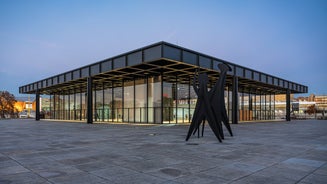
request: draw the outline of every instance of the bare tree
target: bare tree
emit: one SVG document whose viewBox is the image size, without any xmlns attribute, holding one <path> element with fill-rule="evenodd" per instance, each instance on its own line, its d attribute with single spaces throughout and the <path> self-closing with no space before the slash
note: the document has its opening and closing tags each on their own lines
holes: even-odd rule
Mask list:
<svg viewBox="0 0 327 184">
<path fill-rule="evenodd" d="M 10 93 L 7 91 L 0 91 L 0 116 L 1 118 L 5 118 L 5 115 L 10 115 L 14 114 L 15 110 L 15 108 L 14 106 L 16 101 L 14 95 Z"/>
</svg>

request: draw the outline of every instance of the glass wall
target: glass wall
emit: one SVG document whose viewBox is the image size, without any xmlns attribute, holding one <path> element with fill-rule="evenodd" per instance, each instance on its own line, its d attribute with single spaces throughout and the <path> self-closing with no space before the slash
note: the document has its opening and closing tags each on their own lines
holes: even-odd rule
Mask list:
<svg viewBox="0 0 327 184">
<path fill-rule="evenodd" d="M 103 89 L 101 89 L 93 91 L 93 98 L 94 108 L 93 106 L 94 114 L 93 112 L 94 117 L 94 121 L 104 121 L 104 106 L 103 108 L 104 104 L 103 95 L 104 95 L 103 93 Z"/>
<path fill-rule="evenodd" d="M 266 120 L 270 120 L 275 119 L 275 109 L 274 94 L 269 93 L 265 93 L 261 91 L 246 92 L 245 93 L 243 88 L 239 93 L 239 121 L 247 121 Z M 252 91 L 250 90 L 245 90 L 248 91 Z M 231 108 L 230 111 L 231 113 Z"/>
<path fill-rule="evenodd" d="M 148 122 L 151 123 L 162 123 L 162 106 L 161 108 L 162 102 L 161 104 L 162 98 L 162 81 L 160 76 L 156 76 L 148 78 L 148 94 L 147 92 L 148 100 Z"/>
<path fill-rule="evenodd" d="M 193 117 L 194 111 L 196 106 L 197 98 L 198 98 L 196 92 L 194 90 L 193 85 L 190 85 L 189 91 L 190 91 L 189 95 L 190 101 L 190 110 L 189 115 L 188 119 L 189 117 L 189 122 L 191 122 Z"/>
<path fill-rule="evenodd" d="M 142 122 L 147 122 L 147 84 L 146 79 L 137 79 L 139 80 L 135 80 L 135 122 L 141 123 Z"/>
<path fill-rule="evenodd" d="M 134 86 L 134 81 L 126 81 L 128 82 L 124 82 L 124 86 L 123 103 L 123 121 L 126 122 L 134 122 Z"/>
<path fill-rule="evenodd" d="M 114 121 L 114 111 L 112 110 L 113 108 L 113 88 L 109 87 L 107 88 L 105 88 L 103 94 L 104 92 L 104 100 L 103 104 L 104 102 L 103 109 L 103 115 L 104 121 L 110 121 L 110 122 Z"/>
<path fill-rule="evenodd" d="M 184 123 L 189 122 L 190 110 L 190 101 L 189 88 L 189 84 L 177 84 L 177 123 Z"/>
<path fill-rule="evenodd" d="M 153 76 L 127 81 L 121 81 L 98 83 L 94 85 L 93 98 L 93 120 L 96 122 L 119 122 L 142 123 L 190 123 L 193 115 L 197 100 L 197 96 L 195 92 L 191 81 L 178 82 L 177 77 L 175 82 L 169 81 L 163 81 L 161 76 Z M 238 97 L 238 118 L 239 122 L 246 121 L 268 120 L 275 119 L 275 98 L 274 94 L 252 89 L 239 88 Z M 50 95 L 50 119 L 75 120 L 86 121 L 86 100 L 87 94 L 80 89 L 77 88 L 72 90 Z M 232 112 L 232 86 L 225 86 L 225 104 L 229 118 Z"/>
<path fill-rule="evenodd" d="M 75 96 L 74 91 L 71 91 L 70 95 L 69 96 L 69 105 L 68 103 L 69 109 L 69 115 L 68 119 L 73 120 L 75 120 Z"/>
<path fill-rule="evenodd" d="M 175 123 L 176 121 L 177 110 L 176 107 L 176 83 L 163 82 L 163 94 L 162 98 L 163 102 L 163 123 Z"/>
<path fill-rule="evenodd" d="M 123 88 L 121 87 L 115 87 L 113 90 L 113 97 L 114 95 L 113 102 L 113 118 L 115 122 L 122 122 L 123 118 L 123 96 L 122 91 L 123 93 Z"/>
</svg>

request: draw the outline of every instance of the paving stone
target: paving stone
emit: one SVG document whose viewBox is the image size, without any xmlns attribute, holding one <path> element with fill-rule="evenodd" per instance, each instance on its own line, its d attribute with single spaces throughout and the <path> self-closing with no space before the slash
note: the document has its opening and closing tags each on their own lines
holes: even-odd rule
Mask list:
<svg viewBox="0 0 327 184">
<path fill-rule="evenodd" d="M 3 175 L 17 174 L 20 173 L 29 172 L 29 170 L 20 165 L 15 165 L 17 166 L 12 166 L 0 168 L 0 176 Z"/>
<path fill-rule="evenodd" d="M 194 174 L 181 177 L 178 178 L 174 180 L 174 181 L 185 184 L 217 184 L 217 183 L 221 184 L 228 183 L 229 181 L 225 179 L 217 177 L 217 176 L 208 175 L 204 173 L 194 173 Z"/>
<path fill-rule="evenodd" d="M 325 183 L 326 183 L 327 179 L 327 175 L 322 175 L 313 173 L 306 177 L 302 180 L 300 181 L 302 182 L 310 184 Z"/>
<path fill-rule="evenodd" d="M 316 150 L 323 151 L 327 151 L 327 145 L 321 145 L 323 146 L 319 146 L 315 148 Z"/>
<path fill-rule="evenodd" d="M 317 120 L 282 122 L 242 123 L 232 126 L 234 137 L 230 137 L 227 133 L 223 143 L 219 143 L 209 127 L 205 128 L 204 137 L 192 136 L 189 141 L 185 142 L 188 126 L 180 125 L 150 125 L 142 126 L 127 124 L 94 124 L 48 121 L 44 120 L 40 121 L 26 120 L 0 120 L 0 183 L 134 183 L 164 183 L 169 184 L 192 183 L 316 183 L 325 183 L 327 174 L 327 121 Z"/>
<path fill-rule="evenodd" d="M 274 184 L 286 184 L 295 183 L 297 182 L 291 179 L 282 177 L 274 176 L 264 176 L 259 174 L 254 174 L 252 175 L 247 176 L 237 179 L 236 181 L 232 181 L 231 184 L 261 184 L 265 183 Z"/>
<path fill-rule="evenodd" d="M 301 167 L 297 166 L 294 166 L 287 164 L 280 163 L 261 170 L 255 173 L 258 176 L 262 176 L 270 178 L 275 178 L 290 180 L 294 182 L 299 181 L 304 177 L 309 174 L 315 170 L 315 168 L 305 166 Z"/>
<path fill-rule="evenodd" d="M 23 184 L 21 183 L 28 184 L 44 184 L 48 182 L 49 181 L 39 176 L 34 173 L 30 172 L 25 172 L 23 173 L 14 174 L 6 175 L 0 175 L 0 183 L 3 184 L 3 183 L 6 184 L 6 183 L 11 184 Z"/>
<path fill-rule="evenodd" d="M 100 170 L 109 166 L 109 164 L 105 162 L 94 161 L 94 162 L 85 163 L 73 166 L 83 171 L 89 172 L 93 171 Z"/>
<path fill-rule="evenodd" d="M 75 174 L 62 176 L 58 177 L 54 177 L 49 179 L 52 183 L 69 184 L 77 184 L 75 183 L 82 184 L 96 184 L 105 183 L 109 183 L 109 181 L 105 179 L 89 174 L 85 173 L 81 173 L 83 174 Z"/>
<path fill-rule="evenodd" d="M 155 184 L 161 184 L 168 180 L 157 177 L 150 175 L 149 175 L 142 173 L 137 173 L 139 174 L 135 174 L 123 176 L 117 176 L 110 179 L 113 183 L 120 184 L 126 183 L 131 184 L 150 184 L 148 183 Z"/>
<path fill-rule="evenodd" d="M 120 166 L 112 165 L 110 166 L 106 166 L 108 167 L 99 170 L 91 171 L 92 174 L 97 176 L 111 180 L 114 180 L 114 178 L 119 177 L 123 177 L 125 176 L 138 174 L 140 173 L 133 170 L 122 167 Z"/>
<path fill-rule="evenodd" d="M 233 168 L 229 166 L 224 167 L 223 165 L 222 167 L 210 169 L 211 170 L 204 171 L 202 172 L 210 176 L 217 177 L 221 178 L 225 180 L 230 181 L 236 180 L 243 177 L 251 174 L 251 172 L 250 171 L 246 171 L 243 169 L 239 169 Z"/>
<path fill-rule="evenodd" d="M 326 162 L 316 160 L 312 160 L 299 158 L 292 158 L 288 159 L 284 161 L 283 162 L 283 163 L 292 164 L 301 165 L 313 167 L 318 167 L 316 168 L 320 167 L 326 163 Z"/>
<path fill-rule="evenodd" d="M 5 161 L 0 161 L 0 170 L 3 169 L 8 168 L 6 167 L 20 166 L 20 164 L 13 160 L 3 160 Z"/>
<path fill-rule="evenodd" d="M 323 161 L 327 162 L 327 151 L 325 150 L 320 150 L 314 149 L 312 150 L 311 150 L 302 154 L 301 155 L 300 157 L 304 159 L 308 159 L 312 160 Z"/>
<path fill-rule="evenodd" d="M 325 164 L 319 168 L 313 172 L 316 174 L 325 175 L 327 175 L 327 164 Z"/>
</svg>

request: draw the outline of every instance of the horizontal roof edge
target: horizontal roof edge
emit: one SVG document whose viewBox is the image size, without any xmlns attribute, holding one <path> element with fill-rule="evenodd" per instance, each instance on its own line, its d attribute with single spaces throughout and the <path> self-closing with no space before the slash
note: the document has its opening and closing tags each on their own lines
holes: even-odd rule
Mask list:
<svg viewBox="0 0 327 184">
<path fill-rule="evenodd" d="M 161 45 L 162 46 L 166 45 L 170 47 L 173 47 L 178 49 L 187 51 L 197 55 L 207 57 L 212 60 L 215 60 L 229 64 L 233 66 L 259 73 L 268 76 L 291 83 L 296 85 L 300 85 L 306 88 L 308 87 L 301 84 L 274 76 L 270 74 L 265 73 L 246 67 L 221 59 L 211 56 L 183 47 L 169 43 L 164 41 L 161 41 L 130 51 L 111 57 L 90 64 L 71 70 L 52 76 L 35 82 L 26 85 L 20 86 L 20 88 L 25 86 L 37 84 L 37 83 L 42 82 L 46 80 L 53 79 L 56 77 L 60 77 L 60 76 L 80 70 L 84 68 L 90 67 L 95 65 L 100 64 L 106 61 L 113 60 L 116 58 L 119 58 L 137 52 Z M 160 56 L 163 56 L 163 52 L 162 55 Z"/>
</svg>

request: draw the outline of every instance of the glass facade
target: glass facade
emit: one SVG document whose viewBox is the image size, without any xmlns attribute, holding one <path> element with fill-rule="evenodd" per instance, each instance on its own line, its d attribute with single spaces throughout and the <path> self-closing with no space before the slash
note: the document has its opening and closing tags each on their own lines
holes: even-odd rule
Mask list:
<svg viewBox="0 0 327 184">
<path fill-rule="evenodd" d="M 197 99 L 197 96 L 190 81 L 177 82 L 178 80 L 176 77 L 176 82 L 168 82 L 163 80 L 162 76 L 153 76 L 144 78 L 126 81 L 97 84 L 93 88 L 93 121 L 98 122 L 117 122 L 140 123 L 190 123 L 193 115 Z M 238 94 L 238 122 L 246 121 L 269 120 L 275 119 L 275 102 L 273 93 L 265 93 L 261 91 L 252 91 L 248 89 L 240 88 Z M 86 120 L 87 116 L 86 111 L 87 106 L 86 101 L 87 94 L 84 92 L 75 92 L 79 89 L 68 91 L 62 94 L 57 94 L 51 95 L 50 114 L 50 119 L 71 120 Z M 232 86 L 225 85 L 225 104 L 229 117 L 231 117 L 232 109 Z"/>
</svg>

